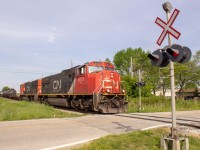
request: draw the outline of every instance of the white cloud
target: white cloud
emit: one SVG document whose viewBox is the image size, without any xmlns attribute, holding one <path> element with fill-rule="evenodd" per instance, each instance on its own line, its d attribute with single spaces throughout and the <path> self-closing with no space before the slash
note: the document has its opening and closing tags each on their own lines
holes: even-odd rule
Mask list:
<svg viewBox="0 0 200 150">
<path fill-rule="evenodd" d="M 55 43 L 56 37 L 55 31 L 58 29 L 55 27 L 51 27 L 51 31 L 46 30 L 48 29 L 40 30 L 40 31 L 33 28 L 32 26 L 30 30 L 29 27 L 25 27 L 18 25 L 14 25 L 7 23 L 2 23 L 1 21 L 0 26 L 0 39 L 2 38 L 19 39 L 21 40 L 22 39 L 39 40 L 46 41 L 49 43 Z"/>
<path fill-rule="evenodd" d="M 48 38 L 48 43 L 52 43 L 52 44 L 56 43 L 55 39 L 56 41 L 56 36 L 52 34 L 52 36 L 51 34 Z"/>
<path fill-rule="evenodd" d="M 49 27 L 50 29 L 54 31 L 59 30 L 55 27 Z"/>
</svg>

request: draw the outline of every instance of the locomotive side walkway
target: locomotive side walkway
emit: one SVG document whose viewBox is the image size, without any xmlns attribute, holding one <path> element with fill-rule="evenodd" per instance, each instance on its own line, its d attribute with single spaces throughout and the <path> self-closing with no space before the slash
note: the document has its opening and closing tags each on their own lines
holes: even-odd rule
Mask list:
<svg viewBox="0 0 200 150">
<path fill-rule="evenodd" d="M 2 150 L 7 149 L 11 149 L 13 150 L 18 149 L 22 150 L 29 149 L 54 149 L 59 148 L 68 147 L 85 142 L 111 134 L 119 134 L 128 132 L 136 130 L 148 129 L 149 128 L 163 126 L 167 126 L 172 125 L 168 123 L 164 123 L 150 120 L 143 120 L 134 118 L 122 117 L 114 115 L 90 115 L 76 118 L 48 119 L 32 120 L 20 121 L 16 121 L 0 122 L 0 147 Z M 187 115 L 187 117 L 200 117 L 200 111 L 192 111 L 188 112 L 177 112 L 177 116 L 183 116 Z M 170 116 L 170 112 L 166 113 L 144 113 L 149 115 L 156 114 L 159 116 Z"/>
</svg>

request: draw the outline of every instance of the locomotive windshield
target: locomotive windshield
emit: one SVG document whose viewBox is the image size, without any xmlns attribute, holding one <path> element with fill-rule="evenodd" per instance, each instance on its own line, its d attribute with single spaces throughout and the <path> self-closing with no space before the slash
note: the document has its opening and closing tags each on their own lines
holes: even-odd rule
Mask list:
<svg viewBox="0 0 200 150">
<path fill-rule="evenodd" d="M 101 66 L 90 66 L 88 67 L 89 73 L 98 72 L 103 70 L 103 67 Z"/>
</svg>

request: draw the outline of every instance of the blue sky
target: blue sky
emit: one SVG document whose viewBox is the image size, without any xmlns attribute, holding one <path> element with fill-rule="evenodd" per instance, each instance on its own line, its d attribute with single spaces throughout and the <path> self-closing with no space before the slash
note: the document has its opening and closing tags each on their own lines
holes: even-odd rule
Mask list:
<svg viewBox="0 0 200 150">
<path fill-rule="evenodd" d="M 116 52 L 129 47 L 136 48 L 140 47 L 146 51 L 148 50 L 153 51 L 159 47 L 156 42 L 162 30 L 155 22 L 157 16 L 166 21 L 166 15 L 162 8 L 162 4 L 167 1 L 159 0 L 142 1 L 140 0 L 1 0 L 0 3 L 0 90 L 4 86 L 8 86 L 19 90 L 19 85 L 24 82 L 34 80 L 52 74 L 57 73 L 65 69 L 70 68 L 72 60 L 73 65 L 80 65 L 86 62 L 96 60 L 104 60 L 108 57 L 111 61 Z M 200 8 L 200 0 L 178 0 L 174 1 L 170 1 L 174 8 L 181 10 L 173 25 L 181 34 L 179 41 L 173 38 L 173 42 L 190 47 L 193 53 L 200 49 Z M 161 47 L 167 46 L 167 40 L 166 38 Z"/>
</svg>

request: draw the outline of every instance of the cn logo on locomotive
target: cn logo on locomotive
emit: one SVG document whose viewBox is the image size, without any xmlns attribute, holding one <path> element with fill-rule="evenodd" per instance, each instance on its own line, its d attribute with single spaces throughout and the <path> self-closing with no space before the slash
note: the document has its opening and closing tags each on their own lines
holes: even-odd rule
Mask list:
<svg viewBox="0 0 200 150">
<path fill-rule="evenodd" d="M 60 90 L 61 88 L 61 80 L 56 80 L 54 81 L 53 82 L 53 89 L 56 90 Z"/>
<path fill-rule="evenodd" d="M 30 86 L 27 86 L 27 92 L 30 92 Z"/>
</svg>

